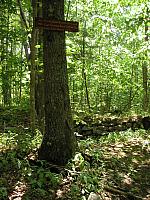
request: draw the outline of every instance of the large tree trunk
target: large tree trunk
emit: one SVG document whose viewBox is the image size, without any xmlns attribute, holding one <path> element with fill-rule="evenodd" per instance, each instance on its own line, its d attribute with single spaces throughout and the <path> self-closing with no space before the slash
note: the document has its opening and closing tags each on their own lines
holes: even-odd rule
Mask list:
<svg viewBox="0 0 150 200">
<path fill-rule="evenodd" d="M 44 56 L 44 69 L 45 91 L 45 132 L 41 146 L 39 150 L 39 158 L 50 162 L 54 164 L 62 165 L 66 164 L 73 154 L 75 150 L 76 142 L 75 137 L 73 133 L 72 126 L 72 120 L 70 108 L 69 93 L 67 74 L 66 58 L 65 43 L 65 33 L 63 32 L 52 31 L 44 30 L 43 32 L 44 42 L 43 40 Z M 43 0 L 43 13 L 45 19 L 54 19 L 64 20 L 64 0 Z"/>
</svg>

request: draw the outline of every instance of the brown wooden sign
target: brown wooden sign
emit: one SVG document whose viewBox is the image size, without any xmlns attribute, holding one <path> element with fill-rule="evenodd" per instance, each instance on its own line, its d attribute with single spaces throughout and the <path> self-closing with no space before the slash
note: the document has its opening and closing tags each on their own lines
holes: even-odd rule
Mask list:
<svg viewBox="0 0 150 200">
<path fill-rule="evenodd" d="M 79 31 L 79 23 L 77 22 L 68 21 L 54 20 L 48 20 L 41 18 L 36 18 L 35 21 L 35 25 L 37 28 L 41 28 L 46 29 L 53 31 L 62 31 L 77 32 Z"/>
</svg>

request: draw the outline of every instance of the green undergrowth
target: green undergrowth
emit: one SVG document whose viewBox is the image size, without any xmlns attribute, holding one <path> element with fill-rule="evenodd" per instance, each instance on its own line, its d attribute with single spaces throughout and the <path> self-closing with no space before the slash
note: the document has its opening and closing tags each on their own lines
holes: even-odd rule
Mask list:
<svg viewBox="0 0 150 200">
<path fill-rule="evenodd" d="M 101 199 L 128 199 L 128 193 L 148 200 L 150 179 L 150 136 L 148 131 L 140 130 L 134 132 L 131 130 L 120 132 L 114 132 L 102 137 L 96 138 L 89 137 L 83 140 L 78 140 L 78 149 L 73 159 L 68 164 L 65 169 L 61 169 L 61 173 L 53 173 L 46 162 L 40 161 L 36 164 L 30 162 L 30 159 L 34 161 L 37 157 L 37 150 L 42 140 L 42 136 L 38 130 L 34 136 L 29 130 L 21 129 L 15 132 L 1 133 L 0 137 L 0 199 L 3 200 L 20 197 L 21 199 L 42 200 L 64 199 L 66 200 L 70 199 L 77 200 L 86 200 L 91 192 L 93 192 L 99 195 Z M 124 194 L 108 191 L 108 189 L 115 188 L 119 191 L 124 191 Z"/>
<path fill-rule="evenodd" d="M 0 106 L 0 132 L 5 131 L 5 128 L 11 130 L 9 129 L 16 130 L 16 127 L 21 125 L 25 127 L 28 127 L 30 122 L 29 109 L 29 108 L 21 106 L 19 107 L 4 107 Z"/>
</svg>

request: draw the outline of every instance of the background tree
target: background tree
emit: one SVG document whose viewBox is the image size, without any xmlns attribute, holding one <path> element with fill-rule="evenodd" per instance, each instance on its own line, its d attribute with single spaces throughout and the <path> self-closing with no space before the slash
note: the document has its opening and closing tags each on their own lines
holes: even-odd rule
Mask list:
<svg viewBox="0 0 150 200">
<path fill-rule="evenodd" d="M 147 44 L 149 40 L 148 30 L 149 24 L 148 26 L 148 21 L 150 21 L 149 16 L 149 9 L 147 5 L 145 9 L 146 10 L 145 13 L 145 19 L 143 19 L 143 20 L 145 27 L 145 43 L 147 47 L 145 50 L 145 56 L 143 56 L 143 63 L 142 67 L 143 77 L 143 87 L 144 91 L 143 100 L 143 107 L 144 111 L 147 111 L 149 107 L 148 104 L 149 106 L 149 97 L 148 92 L 149 94 L 148 87 L 148 64 L 147 62 L 148 58 L 148 54 L 147 52 L 148 48 Z"/>
<path fill-rule="evenodd" d="M 24 54 L 23 45 L 26 39 L 24 32 L 21 26 L 20 25 L 20 19 L 18 14 L 18 10 L 17 6 L 16 1 L 12 0 L 13 1 L 2 1 L 1 5 L 0 6 L 1 14 L 0 18 L 1 24 L 0 45 L 1 51 L 0 56 L 1 60 L 0 67 L 0 78 L 1 82 L 0 87 L 0 101 L 1 105 L 6 106 L 4 107 L 11 106 L 16 106 L 20 105 L 22 101 L 26 102 L 27 104 L 28 96 L 28 91 L 29 81 L 28 74 L 26 66 L 26 60 Z M 11 2 L 11 7 L 10 5 Z"/>
</svg>

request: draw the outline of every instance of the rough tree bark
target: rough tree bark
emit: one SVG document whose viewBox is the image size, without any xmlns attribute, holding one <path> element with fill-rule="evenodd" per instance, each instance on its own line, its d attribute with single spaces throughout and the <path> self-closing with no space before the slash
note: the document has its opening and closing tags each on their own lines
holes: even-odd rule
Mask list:
<svg viewBox="0 0 150 200">
<path fill-rule="evenodd" d="M 41 146 L 39 150 L 39 159 L 46 160 L 51 163 L 59 165 L 65 165 L 72 156 L 75 150 L 76 144 L 75 136 L 74 136 L 72 128 L 72 121 L 70 105 L 69 96 L 68 82 L 67 73 L 66 54 L 65 47 L 65 33 L 63 32 L 44 30 L 43 33 L 43 37 L 44 61 L 44 69 L 45 91 L 45 132 Z M 53 19 L 64 20 L 64 0 L 43 0 L 43 17 L 46 19 Z"/>
</svg>

